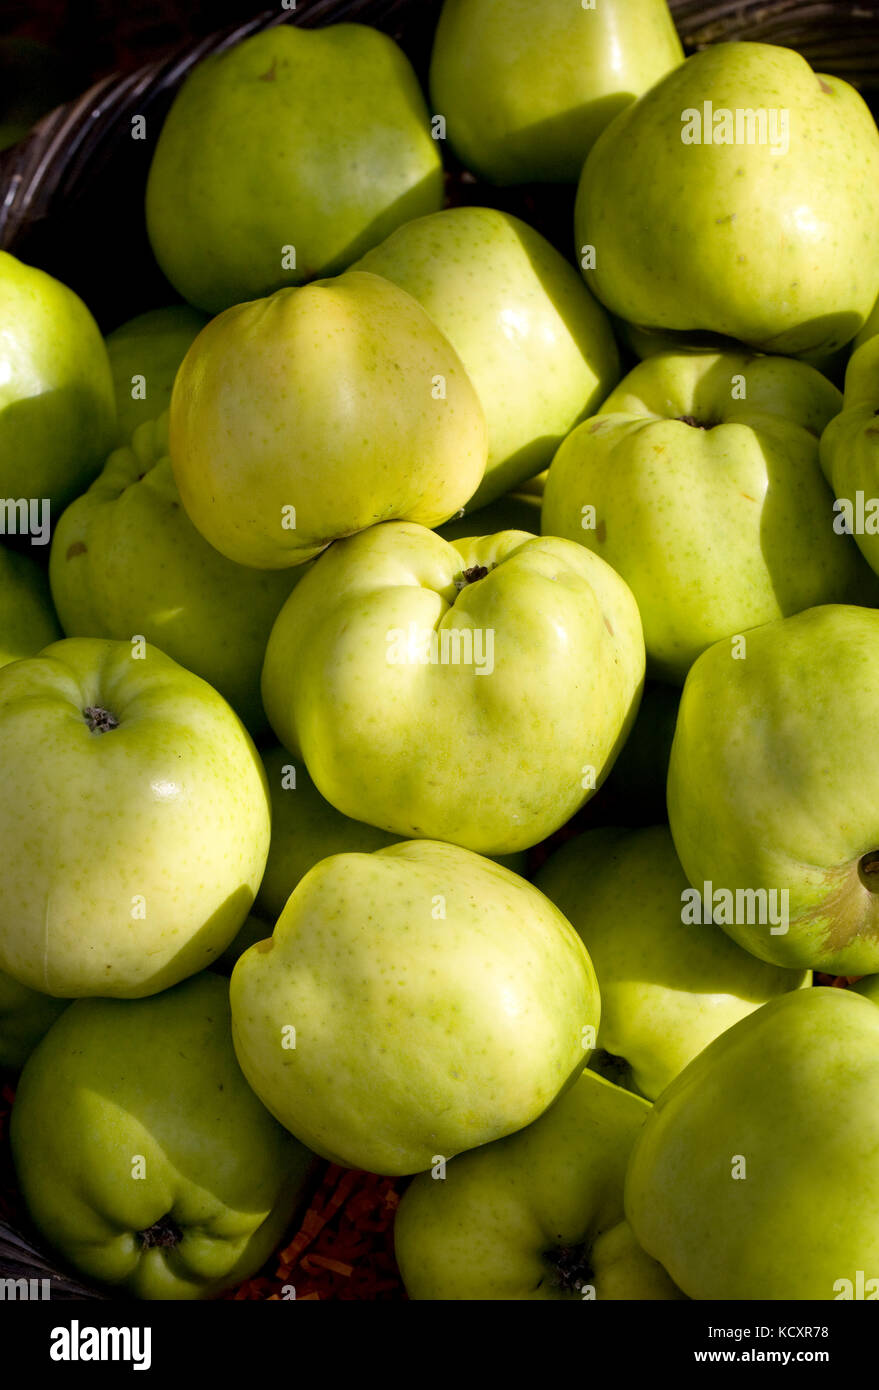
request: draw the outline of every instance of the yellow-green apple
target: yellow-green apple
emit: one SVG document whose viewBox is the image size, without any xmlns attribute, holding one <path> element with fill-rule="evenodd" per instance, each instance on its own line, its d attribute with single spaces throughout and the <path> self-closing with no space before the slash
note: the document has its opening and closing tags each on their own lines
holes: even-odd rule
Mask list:
<svg viewBox="0 0 879 1390">
<path fill-rule="evenodd" d="M 270 938 L 253 946 L 237 961 L 231 983 L 233 1038 L 243 1073 L 270 1111 L 311 1149 L 346 1166 L 392 1175 L 413 1173 L 521 1128 L 539 1116 L 587 1062 L 599 1021 L 599 997 L 587 951 L 560 912 L 530 884 L 505 868 L 454 845 L 419 839 L 365 854 L 341 854 L 325 859 L 310 870 L 295 888 Z"/>
<path fill-rule="evenodd" d="M 234 712 L 208 684 L 141 639 L 125 642 L 69 637 L 0 670 L 0 754 L 4 770 L 4 793 L 0 806 L 0 841 L 8 851 L 0 915 L 0 968 L 30 988 L 59 997 L 106 995 L 130 998 L 153 994 L 208 966 L 233 939 L 251 907 L 268 854 L 270 809 L 264 771 L 251 741 Z"/>
<path fill-rule="evenodd" d="M 70 1006 L 31 1055 L 18 1084 L 11 1122 L 12 1151 L 19 1184 L 32 1219 L 49 1242 L 89 1278 L 145 1299 L 178 1300 L 208 1298 L 254 1274 L 275 1248 L 306 1193 L 315 1165 L 315 1158 L 273 1120 L 247 1084 L 236 1061 L 231 1039 L 228 983 L 208 971 L 152 998 L 141 1000 L 82 999 Z"/>
<path fill-rule="evenodd" d="M 405 518 L 432 528 L 448 519 L 472 497 L 484 473 L 487 454 L 485 417 L 470 378 L 450 343 L 412 296 L 383 278 L 367 272 L 354 272 L 232 308 L 212 320 L 188 351 L 175 380 L 170 411 L 170 454 L 182 501 L 193 522 L 212 546 L 237 563 L 263 568 L 281 568 L 304 563 L 336 539 L 383 521 Z"/>
<path fill-rule="evenodd" d="M 683 1068 L 719 1034 L 775 996 L 811 983 L 811 972 L 790 970 L 765 963 L 739 947 L 716 925 L 703 923 L 688 905 L 692 896 L 667 827 L 659 825 L 631 830 L 600 827 L 570 841 L 555 852 L 534 878 L 535 885 L 558 906 L 583 940 L 596 971 L 602 1003 L 601 1025 L 591 1065 L 602 1071 L 606 1065 L 629 1087 L 654 1100 Z"/>
<path fill-rule="evenodd" d="M 879 1145 L 879 1012 L 871 1003 L 844 989 L 815 988 L 792 992 L 763 1006 L 716 1039 L 663 1092 L 635 1140 L 626 1179 L 625 1212 L 638 1240 L 690 1298 L 701 1300 L 833 1300 L 854 1297 L 857 1286 L 871 1280 L 872 1298 L 879 1289 L 879 1229 L 875 1217 L 879 1195 L 876 1156 Z"/>
<path fill-rule="evenodd" d="M 561 445 L 549 470 L 542 512 L 542 532 L 577 540 L 609 562 L 630 585 L 642 615 L 649 671 L 663 679 L 681 683 L 696 657 L 716 640 L 819 604 L 879 600 L 879 587 L 849 538 L 834 531 L 831 496 L 819 464 L 818 436 L 840 408 L 841 393 L 809 365 L 781 357 L 692 353 L 655 355 L 634 368 L 591 419 L 582 423 Z"/>
<path fill-rule="evenodd" d="M 610 120 L 683 60 L 683 51 L 665 0 L 606 0 L 590 5 L 571 0 L 542 0 L 538 10 L 527 0 L 445 0 L 436 33 L 430 72 L 431 95 L 435 109 L 446 118 L 449 141 L 462 162 L 488 182 L 503 185 L 531 182 L 576 182 L 588 150 Z"/>
<path fill-rule="evenodd" d="M 446 1166 L 418 1175 L 404 1193 L 394 1224 L 396 1256 L 409 1297 L 418 1300 L 636 1300 L 682 1298 L 663 1269 L 639 1247 L 623 1214 L 623 1190 L 627 1161 L 634 1141 L 651 1109 L 647 1102 L 588 1071 L 537 1120 L 520 1132 L 459 1156 Z"/>
<path fill-rule="evenodd" d="M 857 975 L 879 970 L 879 756 L 874 735 L 879 695 L 879 611 L 852 606 L 826 605 L 763 626 L 713 646 L 696 661 L 684 686 L 669 767 L 668 814 L 676 848 L 689 882 L 702 895 L 705 911 L 735 940 L 758 958 L 791 968 L 813 968 L 836 974 Z"/>
<path fill-rule="evenodd" d="M 156 419 L 169 408 L 174 378 L 182 360 L 195 338 L 208 321 L 205 315 L 186 305 L 174 305 L 144 313 L 121 325 L 106 337 L 106 344 L 113 380 L 117 411 L 116 444 L 127 445 L 138 426 Z"/>
<path fill-rule="evenodd" d="M 62 635 L 53 605 L 48 581 L 44 569 L 29 556 L 0 546 L 0 666 L 26 656 L 31 656 Z"/>
<path fill-rule="evenodd" d="M 588 799 L 608 771 L 635 718 L 643 680 L 644 653 L 638 609 L 625 583 L 603 560 L 569 541 L 509 532 L 451 543 L 417 525 L 398 523 L 376 527 L 335 545 L 313 565 L 284 605 L 269 638 L 262 678 L 263 705 L 280 743 L 303 758 L 318 791 L 341 812 L 402 836 L 447 840 L 488 855 L 524 850 L 561 826 Z"/>
<path fill-rule="evenodd" d="M 221 555 L 198 532 L 182 507 L 168 454 L 167 413 L 157 421 L 141 424 L 127 446 L 114 450 L 92 487 L 65 510 L 54 532 L 49 562 L 52 593 L 66 635 L 128 640 L 137 633 L 213 685 L 225 697 L 252 731 L 265 728 L 259 685 L 264 651 L 274 620 L 302 571 L 266 571 L 239 565 Z"/>
<path fill-rule="evenodd" d="M 595 143 L 584 167 L 577 196 L 575 223 L 578 257 L 590 288 L 614 314 L 642 328 L 717 332 L 766 351 L 793 355 L 834 351 L 855 336 L 872 310 L 879 288 L 879 133 L 864 99 L 841 78 L 814 73 L 805 59 L 793 50 L 761 43 L 729 42 L 709 46 L 670 73 L 611 123 Z"/>
<path fill-rule="evenodd" d="M 40 1040 L 67 1006 L 69 1001 L 51 997 L 28 988 L 4 972 L 0 971 L 0 1068 L 19 1070 Z"/>
<path fill-rule="evenodd" d="M 91 313 L 76 294 L 54 278 L 0 250 L 0 415 L 0 492 L 5 498 L 48 499 L 52 509 L 62 506 L 86 486 L 97 473 L 115 436 L 115 411 L 113 386 L 106 348 Z"/>
<path fill-rule="evenodd" d="M 317 30 L 280 25 L 201 61 L 184 82 L 164 123 L 149 174 L 146 195 L 147 227 L 155 256 L 168 279 L 186 300 L 211 313 L 289 285 L 340 272 L 403 222 L 439 209 L 443 199 L 442 162 L 423 96 L 407 57 L 388 35 L 366 25 L 336 24 Z"/>
<path fill-rule="evenodd" d="M 499 497 L 547 467 L 562 438 L 592 409 L 598 407 L 619 378 L 619 355 L 609 321 L 573 267 L 545 239 L 519 219 L 492 208 L 456 207 L 407 223 L 358 262 L 356 268 L 382 275 L 413 295 L 422 304 L 460 356 L 484 408 L 488 432 L 488 459 L 484 478 L 467 508 L 472 511 Z"/>
<path fill-rule="evenodd" d="M 862 554 L 875 573 L 879 573 L 879 336 L 872 336 L 852 353 L 846 372 L 844 398 L 840 411 L 827 425 L 819 443 L 822 468 L 835 494 L 833 530 L 853 536 Z"/>
<path fill-rule="evenodd" d="M 338 853 L 369 853 L 398 842 L 399 836 L 341 814 L 318 792 L 304 764 L 282 747 L 277 746 L 262 754 L 270 792 L 272 829 L 268 860 L 256 899 L 255 911 L 270 924 L 264 925 L 260 936 L 252 935 L 246 944 L 271 934 L 271 926 L 281 914 L 292 891 L 307 871 L 322 859 Z M 502 857 L 499 861 L 514 872 L 525 875 L 526 855 L 522 853 Z"/>
</svg>

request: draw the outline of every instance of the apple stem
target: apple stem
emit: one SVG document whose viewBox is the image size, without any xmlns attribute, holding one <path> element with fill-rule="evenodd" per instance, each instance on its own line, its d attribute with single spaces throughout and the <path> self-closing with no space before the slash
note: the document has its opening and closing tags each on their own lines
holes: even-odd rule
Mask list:
<svg viewBox="0 0 879 1390">
<path fill-rule="evenodd" d="M 182 1238 L 182 1231 L 168 1212 L 149 1228 L 140 1232 L 139 1235 L 142 1245 L 146 1249 L 157 1247 L 166 1248 L 176 1246 Z"/>
<path fill-rule="evenodd" d="M 95 706 L 88 706 L 83 712 L 86 721 L 91 732 L 105 733 L 118 727 L 119 721 L 114 714 L 104 708 Z"/>
</svg>

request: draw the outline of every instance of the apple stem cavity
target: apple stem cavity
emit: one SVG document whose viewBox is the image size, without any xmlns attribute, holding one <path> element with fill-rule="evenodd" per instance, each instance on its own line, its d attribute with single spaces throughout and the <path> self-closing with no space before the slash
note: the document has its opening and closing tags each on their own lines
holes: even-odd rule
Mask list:
<svg viewBox="0 0 879 1390">
<path fill-rule="evenodd" d="M 575 1293 L 593 1282 L 593 1272 L 589 1257 L 589 1248 L 584 1244 L 573 1246 L 554 1247 L 544 1253 L 544 1260 L 551 1267 L 553 1274 L 553 1284 L 566 1292 Z"/>
<path fill-rule="evenodd" d="M 168 1212 L 150 1227 L 138 1233 L 143 1249 L 157 1248 L 168 1248 L 176 1246 L 182 1238 L 182 1231 Z"/>
<path fill-rule="evenodd" d="M 119 720 L 113 713 L 103 707 L 89 706 L 84 709 L 83 713 L 90 731 L 94 733 L 105 733 L 119 727 Z"/>
</svg>

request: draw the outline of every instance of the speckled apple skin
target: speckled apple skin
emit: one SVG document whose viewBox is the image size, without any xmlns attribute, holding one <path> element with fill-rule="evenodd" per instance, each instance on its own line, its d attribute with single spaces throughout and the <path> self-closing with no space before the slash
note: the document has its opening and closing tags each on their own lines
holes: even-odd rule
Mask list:
<svg viewBox="0 0 879 1390">
<path fill-rule="evenodd" d="M 171 460 L 181 498 L 192 521 L 212 546 L 237 563 L 262 568 L 283 568 L 305 563 L 335 539 L 387 520 L 406 518 L 431 528 L 448 519 L 470 499 L 483 477 L 487 455 L 486 424 L 480 401 L 457 353 L 416 300 L 389 281 L 367 272 L 351 271 L 336 279 L 278 292 L 269 298 L 233 308 L 213 320 L 196 340 L 180 367 L 172 395 L 169 434 Z"/>
<path fill-rule="evenodd" d="M 541 531 L 579 541 L 611 564 L 631 587 L 642 615 L 650 674 L 680 686 L 695 658 L 716 640 L 822 603 L 879 603 L 879 588 L 851 538 L 834 532 L 833 497 L 820 467 L 818 445 L 821 432 L 841 407 L 840 392 L 810 366 L 790 359 L 730 353 L 668 354 L 653 356 L 629 373 L 593 416 L 567 437 L 553 460 L 545 488 Z"/>
<path fill-rule="evenodd" d="M 4 770 L 4 793 L 0 807 L 0 839 L 7 861 L 0 915 L 0 967 L 31 988 L 60 997 L 107 995 L 132 998 L 155 993 L 206 967 L 232 940 L 253 902 L 268 851 L 270 820 L 268 793 L 259 757 L 237 716 L 211 687 L 151 646 L 136 660 L 132 644 L 81 638 L 53 643 L 39 655 L 0 670 L 0 746 Z M 119 725 L 102 733 L 90 729 L 83 710 L 100 706 L 114 714 Z"/>
<path fill-rule="evenodd" d="M 715 889 L 788 891 L 787 931 L 772 931 L 769 921 L 740 921 L 723 929 L 753 955 L 783 966 L 856 976 L 879 970 L 879 895 L 869 887 L 876 875 L 860 873 L 861 858 L 879 849 L 879 750 L 875 739 L 876 711 L 879 706 L 879 610 L 846 605 L 824 605 L 744 633 L 744 645 L 719 641 L 696 661 L 684 687 L 671 755 L 667 788 L 669 824 L 687 880 L 699 889 L 709 880 Z"/>
<path fill-rule="evenodd" d="M 599 1023 L 599 998 L 589 957 L 572 928 L 549 900 L 516 874 L 456 846 L 417 840 L 370 853 L 336 855 L 311 868 L 289 900 L 271 938 L 248 949 L 234 968 L 231 989 L 234 1042 L 244 1074 L 271 1112 L 309 1148 L 346 1166 L 389 1175 L 426 1170 L 434 1161 L 507 1135 L 536 1119 L 588 1061 L 591 1031 Z M 295 1027 L 295 1048 L 284 1044 L 288 1027 Z"/>
<path fill-rule="evenodd" d="M 64 511 L 52 538 L 49 574 L 55 603 L 66 635 L 126 640 L 136 632 L 210 683 L 228 700 L 253 734 L 266 729 L 259 688 L 264 650 L 274 620 L 303 570 L 266 571 L 235 564 L 209 545 L 192 523 L 182 505 L 168 455 L 167 412 L 157 420 L 138 426 L 127 446 L 114 450 L 96 481 Z"/>
<path fill-rule="evenodd" d="M 636 716 L 643 681 L 644 653 L 638 609 L 625 583 L 605 562 L 571 541 L 507 532 L 452 544 L 413 524 L 396 522 L 338 543 L 313 566 L 283 607 L 268 642 L 262 684 L 266 713 L 282 745 L 302 754 L 317 788 L 341 812 L 406 837 L 440 838 L 486 854 L 509 854 L 534 845 L 569 819 L 606 775 Z M 391 661 L 393 632 L 408 634 L 414 622 L 417 632 L 471 630 L 474 661 Z M 481 672 L 474 657 L 493 643 L 492 667 Z M 488 571 L 458 591 L 464 572 L 477 573 Z"/>
<path fill-rule="evenodd" d="M 811 971 L 786 969 L 766 963 L 740 948 L 718 925 L 682 921 L 683 893 L 689 888 L 667 827 L 658 825 L 634 830 L 601 828 L 586 832 L 559 848 L 535 876 L 535 885 L 554 901 L 581 936 L 595 967 L 602 999 L 602 1018 L 598 1048 L 627 1064 L 625 1073 L 640 1093 L 652 1100 L 719 1034 L 779 994 L 811 984 Z"/>
<path fill-rule="evenodd" d="M 662 1093 L 635 1142 L 626 1178 L 625 1211 L 638 1239 L 690 1298 L 701 1300 L 833 1300 L 844 1295 L 838 1281 L 856 1282 L 859 1270 L 869 1281 L 879 1274 L 879 1237 L 874 1213 L 879 1202 L 877 1096 L 879 1089 L 879 1013 L 874 1004 L 842 989 L 816 988 L 794 992 L 768 1004 L 719 1037 Z M 845 1194 L 844 1211 L 815 1222 L 813 1212 L 826 1207 L 828 1173 Z"/>
<path fill-rule="evenodd" d="M 683 60 L 683 50 L 665 0 L 602 0 L 588 7 L 577 0 L 541 0 L 538 13 L 532 0 L 446 0 L 437 27 L 430 77 L 433 106 L 447 117 L 449 141 L 467 167 L 489 182 L 504 185 L 533 182 L 576 182 L 589 148 L 611 119 Z"/>
<path fill-rule="evenodd" d="M 619 355 L 608 318 L 585 287 L 575 269 L 545 239 L 519 219 L 488 207 L 452 208 L 406 224 L 358 262 L 356 268 L 383 275 L 417 298 L 448 338 L 467 369 L 485 412 L 489 446 L 485 477 L 468 505 L 468 512 L 501 497 L 545 468 L 562 439 L 590 410 L 600 405 L 619 378 Z"/>
<path fill-rule="evenodd" d="M 588 285 L 611 312 L 640 327 L 721 333 L 765 351 L 794 355 L 835 350 L 858 333 L 873 308 L 879 288 L 879 131 L 862 97 L 841 78 L 814 73 L 802 56 L 782 47 L 747 42 L 714 44 L 687 60 L 620 116 L 601 134 L 584 165 L 575 211 L 576 246 L 594 248 L 594 265 L 583 268 Z M 789 113 L 789 150 L 774 154 L 769 143 L 683 143 L 682 112 L 703 110 L 709 100 L 717 110 Z"/>
<path fill-rule="evenodd" d="M 536 1122 L 515 1134 L 453 1160 L 441 1181 L 428 1172 L 417 1177 L 404 1193 L 395 1221 L 395 1253 L 409 1297 L 420 1300 L 584 1300 L 590 1293 L 560 1280 L 551 1256 L 580 1250 L 582 1283 L 592 1286 L 594 1299 L 678 1299 L 682 1297 L 662 1268 L 639 1247 L 623 1215 L 623 1184 L 630 1150 L 651 1109 L 646 1101 L 586 1071 Z"/>
<path fill-rule="evenodd" d="M 6 498 L 49 498 L 54 514 L 92 480 L 101 467 L 114 438 L 116 416 L 113 384 L 106 348 L 90 311 L 77 295 L 55 278 L 0 250 L 0 495 Z"/>
<path fill-rule="evenodd" d="M 438 210 L 443 202 L 443 163 L 422 92 L 408 59 L 390 37 L 367 25 L 336 24 L 313 31 L 292 25 L 277 26 L 199 62 L 183 85 L 163 125 L 145 190 L 147 227 L 155 256 L 171 283 L 190 303 L 212 314 L 281 287 L 339 273 L 404 221 Z"/>
</svg>

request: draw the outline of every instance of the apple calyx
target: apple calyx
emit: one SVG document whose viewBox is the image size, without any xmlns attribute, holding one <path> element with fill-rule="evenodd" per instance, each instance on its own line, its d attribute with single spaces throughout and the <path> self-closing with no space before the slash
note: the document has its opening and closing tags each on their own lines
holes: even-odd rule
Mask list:
<svg viewBox="0 0 879 1390">
<path fill-rule="evenodd" d="M 584 1286 L 594 1283 L 594 1274 L 589 1257 L 591 1249 L 584 1243 L 576 1245 L 553 1247 L 543 1252 L 543 1260 L 551 1268 L 553 1285 L 569 1293 L 578 1293 Z"/>
<path fill-rule="evenodd" d="M 104 733 L 111 731 L 119 726 L 119 719 L 110 711 L 100 706 L 88 706 L 82 711 L 91 732 Z"/>
<path fill-rule="evenodd" d="M 706 431 L 710 431 L 714 426 L 710 424 L 703 423 L 693 416 L 687 415 L 686 416 L 676 417 L 678 421 L 687 425 L 690 427 Z"/>
<path fill-rule="evenodd" d="M 182 1238 L 183 1233 L 181 1229 L 173 1219 L 170 1213 L 167 1213 L 150 1227 L 138 1233 L 143 1249 L 158 1248 L 170 1248 L 176 1246 Z"/>
</svg>

